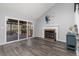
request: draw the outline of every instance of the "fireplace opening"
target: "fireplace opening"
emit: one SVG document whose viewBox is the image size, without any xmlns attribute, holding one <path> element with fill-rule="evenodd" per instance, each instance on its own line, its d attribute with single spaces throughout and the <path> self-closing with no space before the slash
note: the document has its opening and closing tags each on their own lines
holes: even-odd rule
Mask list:
<svg viewBox="0 0 79 59">
<path fill-rule="evenodd" d="M 56 42 L 56 32 L 54 28 L 54 30 L 52 29 L 45 29 L 44 34 L 45 38 L 52 39 L 54 39 Z"/>
</svg>

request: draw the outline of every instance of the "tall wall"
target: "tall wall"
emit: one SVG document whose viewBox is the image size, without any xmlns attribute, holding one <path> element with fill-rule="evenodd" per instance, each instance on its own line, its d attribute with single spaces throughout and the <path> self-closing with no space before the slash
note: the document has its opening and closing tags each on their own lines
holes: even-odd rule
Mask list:
<svg viewBox="0 0 79 59">
<path fill-rule="evenodd" d="M 59 32 L 58 36 L 58 40 L 64 42 L 66 42 L 66 35 L 68 31 L 68 28 L 73 25 L 75 24 L 74 15 L 74 4 L 70 3 L 57 3 L 57 5 L 56 3 L 54 7 L 52 7 L 52 9 L 48 11 L 45 15 L 38 20 L 37 20 L 36 24 L 37 22 L 36 27 L 37 28 L 35 34 L 36 32 L 36 37 L 42 37 L 42 28 L 47 25 L 51 26 L 49 25 L 53 26 L 54 25 L 58 25 L 58 34 Z M 56 17 L 54 19 L 47 24 L 46 25 L 45 18 L 46 15 L 50 15 Z"/>
</svg>

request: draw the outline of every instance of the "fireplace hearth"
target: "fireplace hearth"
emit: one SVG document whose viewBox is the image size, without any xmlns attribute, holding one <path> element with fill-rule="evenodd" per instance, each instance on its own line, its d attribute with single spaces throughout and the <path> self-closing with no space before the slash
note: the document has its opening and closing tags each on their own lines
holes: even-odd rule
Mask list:
<svg viewBox="0 0 79 59">
<path fill-rule="evenodd" d="M 57 41 L 58 39 L 58 25 L 55 25 L 51 26 L 44 26 L 42 30 L 42 38 L 46 38 L 44 39 L 49 40 Z"/>
<path fill-rule="evenodd" d="M 56 32 L 54 28 L 54 30 L 50 29 L 46 29 L 45 28 L 44 33 L 45 38 L 52 39 L 54 39 L 56 42 Z"/>
</svg>

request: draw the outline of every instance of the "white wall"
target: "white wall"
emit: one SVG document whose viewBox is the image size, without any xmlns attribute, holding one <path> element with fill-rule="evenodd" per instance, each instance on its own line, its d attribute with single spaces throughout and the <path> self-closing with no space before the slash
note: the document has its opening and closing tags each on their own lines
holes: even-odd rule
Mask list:
<svg viewBox="0 0 79 59">
<path fill-rule="evenodd" d="M 74 25 L 74 4 L 68 3 L 70 4 L 66 3 L 57 3 L 59 4 L 55 4 L 54 8 L 53 6 L 52 9 L 48 11 L 45 15 L 38 20 L 37 20 L 36 24 L 37 23 L 36 29 L 37 27 L 36 32 L 36 37 L 42 37 L 42 28 L 47 25 L 51 25 L 56 24 L 57 25 L 58 23 L 58 30 L 59 34 L 57 35 L 59 35 L 59 39 L 57 40 L 61 41 L 66 42 L 66 33 L 68 32 L 68 28 L 73 25 Z M 46 24 L 44 16 L 45 17 L 47 15 L 51 15 L 55 17 L 55 20 L 48 24 Z"/>
<path fill-rule="evenodd" d="M 14 13 L 16 12 L 12 12 L 10 11 L 11 12 L 5 11 L 0 11 L 0 44 L 4 44 L 5 42 L 5 16 L 6 16 L 19 19 L 29 20 L 33 21 L 33 22 L 35 26 L 35 23 L 33 19 L 31 18 L 27 18 L 27 17 L 20 14 Z"/>
</svg>

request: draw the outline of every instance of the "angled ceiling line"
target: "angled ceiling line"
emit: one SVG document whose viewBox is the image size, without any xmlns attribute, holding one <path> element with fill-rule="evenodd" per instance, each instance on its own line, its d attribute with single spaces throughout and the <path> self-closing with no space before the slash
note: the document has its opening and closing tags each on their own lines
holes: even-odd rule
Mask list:
<svg viewBox="0 0 79 59">
<path fill-rule="evenodd" d="M 37 20 L 38 20 L 42 19 L 40 18 L 46 15 L 51 9 L 52 11 L 52 7 L 54 7 L 56 3 L 51 7 L 39 17 Z"/>
</svg>

